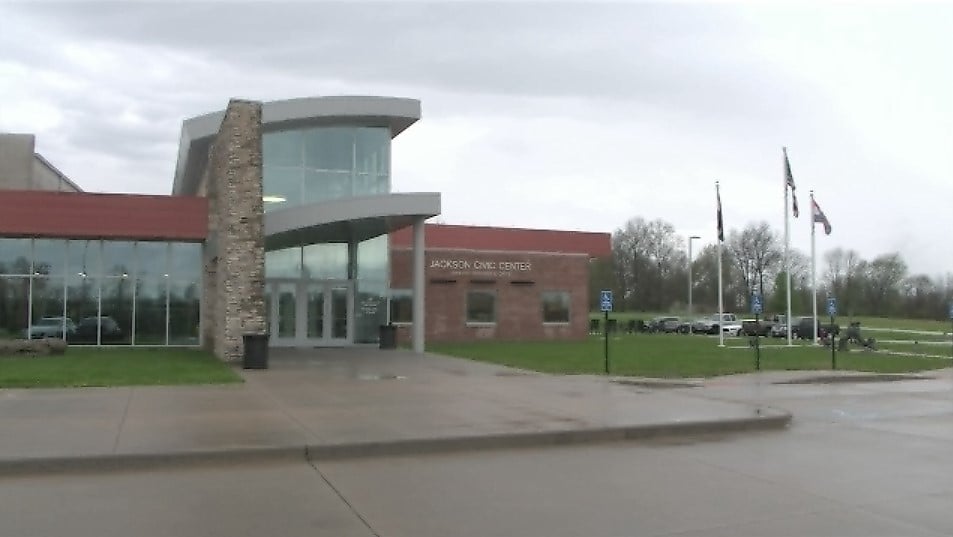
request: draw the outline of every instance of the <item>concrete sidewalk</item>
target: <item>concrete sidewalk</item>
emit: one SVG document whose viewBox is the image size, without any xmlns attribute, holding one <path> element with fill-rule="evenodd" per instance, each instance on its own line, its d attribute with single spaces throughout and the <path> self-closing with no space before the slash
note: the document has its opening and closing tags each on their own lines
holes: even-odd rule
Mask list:
<svg viewBox="0 0 953 537">
<path fill-rule="evenodd" d="M 322 459 L 612 441 L 666 435 L 712 433 L 785 427 L 791 421 L 788 412 L 755 404 L 702 397 L 690 383 L 641 382 L 622 384 L 605 377 L 544 375 L 452 358 L 416 355 L 411 352 L 354 349 L 272 350 L 270 370 L 242 372 L 245 384 L 215 386 L 0 390 L 0 475 L 73 470 L 79 471 L 263 458 Z"/>
</svg>

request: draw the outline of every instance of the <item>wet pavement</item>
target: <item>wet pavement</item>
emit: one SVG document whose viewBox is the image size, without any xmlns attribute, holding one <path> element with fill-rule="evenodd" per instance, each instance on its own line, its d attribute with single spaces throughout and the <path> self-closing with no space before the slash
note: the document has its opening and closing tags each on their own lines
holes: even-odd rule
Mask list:
<svg viewBox="0 0 953 537">
<path fill-rule="evenodd" d="M 785 410 L 758 403 L 699 398 L 695 384 L 676 384 L 647 380 L 631 385 L 596 376 L 551 376 L 453 358 L 416 355 L 409 352 L 353 349 L 273 350 L 270 370 L 242 370 L 245 384 L 206 386 L 94 388 L 74 389 L 0 390 L 0 473 L 66 468 L 90 463 L 100 467 L 137 463 L 155 464 L 175 459 L 284 457 L 307 453 L 311 459 L 563 444 L 643 438 L 652 436 L 785 427 L 790 417 Z"/>
</svg>

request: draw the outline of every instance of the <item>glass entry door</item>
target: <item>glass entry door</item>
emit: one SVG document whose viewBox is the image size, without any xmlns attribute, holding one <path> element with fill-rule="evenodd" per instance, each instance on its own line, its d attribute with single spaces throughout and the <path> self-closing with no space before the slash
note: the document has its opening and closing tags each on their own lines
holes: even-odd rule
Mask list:
<svg viewBox="0 0 953 537">
<path fill-rule="evenodd" d="M 266 286 L 266 310 L 268 314 L 272 346 L 337 346 L 350 344 L 354 340 L 353 282 L 345 280 L 314 280 L 300 281 L 289 280 L 285 281 L 270 281 Z"/>
</svg>

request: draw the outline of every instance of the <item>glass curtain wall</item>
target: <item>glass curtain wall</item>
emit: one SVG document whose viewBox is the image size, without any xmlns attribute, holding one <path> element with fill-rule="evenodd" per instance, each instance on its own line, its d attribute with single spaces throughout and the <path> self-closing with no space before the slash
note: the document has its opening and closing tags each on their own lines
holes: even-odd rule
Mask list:
<svg viewBox="0 0 953 537">
<path fill-rule="evenodd" d="M 360 196 L 390 193 L 390 129 L 385 127 L 329 126 L 305 129 L 266 133 L 263 138 L 263 178 L 265 211 L 301 204 Z"/>
<path fill-rule="evenodd" d="M 198 345 L 201 278 L 201 243 L 0 238 L 0 337 L 64 337 L 72 344 L 165 345 Z"/>
</svg>

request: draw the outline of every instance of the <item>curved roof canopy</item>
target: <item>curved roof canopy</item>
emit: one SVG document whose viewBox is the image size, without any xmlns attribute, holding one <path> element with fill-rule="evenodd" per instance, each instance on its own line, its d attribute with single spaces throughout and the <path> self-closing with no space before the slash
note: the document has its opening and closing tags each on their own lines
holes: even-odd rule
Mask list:
<svg viewBox="0 0 953 537">
<path fill-rule="evenodd" d="M 345 125 L 389 127 L 392 139 L 421 118 L 420 100 L 413 99 L 366 96 L 335 96 L 331 97 L 312 97 L 266 102 L 262 106 L 262 132 L 268 132 L 322 125 Z M 204 172 L 211 143 L 220 128 L 224 115 L 224 110 L 187 119 L 183 123 L 173 189 L 174 195 L 195 195 Z"/>
<path fill-rule="evenodd" d="M 359 242 L 382 235 L 413 224 L 414 220 L 421 217 L 428 218 L 440 214 L 440 193 L 398 193 L 331 200 L 270 211 L 264 214 L 265 247 L 268 251 L 317 243 L 338 242 Z"/>
</svg>

